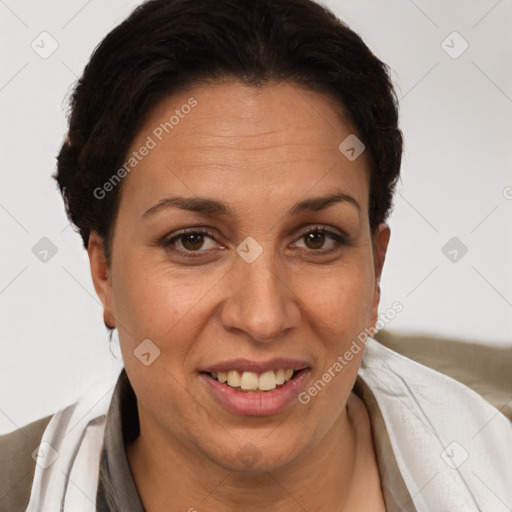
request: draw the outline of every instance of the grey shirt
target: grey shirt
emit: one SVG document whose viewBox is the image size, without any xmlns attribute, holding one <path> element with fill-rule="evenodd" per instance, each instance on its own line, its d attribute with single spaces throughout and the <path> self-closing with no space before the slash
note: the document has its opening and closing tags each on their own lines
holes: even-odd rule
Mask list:
<svg viewBox="0 0 512 512">
<path fill-rule="evenodd" d="M 103 446 L 100 461 L 100 471 L 96 503 L 98 512 L 145 512 L 136 487 L 128 462 L 125 446 L 139 436 L 139 423 L 136 397 L 125 370 L 123 370 L 118 379 L 113 395 L 107 416 Z"/>
</svg>

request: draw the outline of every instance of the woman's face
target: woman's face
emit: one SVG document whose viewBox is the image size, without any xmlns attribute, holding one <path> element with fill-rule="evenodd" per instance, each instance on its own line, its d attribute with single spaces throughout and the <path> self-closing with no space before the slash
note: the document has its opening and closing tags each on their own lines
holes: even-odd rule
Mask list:
<svg viewBox="0 0 512 512">
<path fill-rule="evenodd" d="M 297 400 L 346 352 L 361 332 L 375 324 L 379 297 L 378 282 L 389 235 L 384 224 L 372 240 L 368 219 L 369 159 L 366 151 L 354 160 L 351 150 L 342 154 L 338 145 L 356 131 L 333 99 L 286 83 L 257 88 L 230 81 L 195 88 L 168 98 L 152 110 L 126 157 L 138 160 L 124 181 L 113 240 L 111 268 L 108 277 L 97 236 L 92 235 L 89 248 L 94 282 L 110 321 L 117 327 L 126 370 L 138 398 L 142 434 L 229 469 L 272 469 L 283 467 L 313 450 L 342 415 L 363 355 L 362 349 L 309 400 Z M 274 387 L 283 374 L 279 369 L 301 370 L 290 381 L 272 390 L 239 391 L 235 369 L 241 376 L 243 387 Z M 231 386 L 214 379 L 210 372 L 227 372 Z"/>
</svg>

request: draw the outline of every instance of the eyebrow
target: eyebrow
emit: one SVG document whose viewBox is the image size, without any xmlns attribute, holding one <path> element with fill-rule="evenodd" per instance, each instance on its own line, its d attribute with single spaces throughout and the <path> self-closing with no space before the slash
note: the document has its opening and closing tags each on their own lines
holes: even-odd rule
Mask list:
<svg viewBox="0 0 512 512">
<path fill-rule="evenodd" d="M 234 218 L 236 215 L 234 210 L 226 204 L 213 199 L 205 198 L 168 197 L 161 200 L 146 211 L 141 218 L 147 218 L 152 216 L 161 211 L 171 208 L 177 208 L 202 214 Z M 334 204 L 346 202 L 356 207 L 359 213 L 361 208 L 358 202 L 350 195 L 343 192 L 339 192 L 325 196 L 309 198 L 297 202 L 288 212 L 289 215 L 297 215 L 306 211 L 320 211 Z"/>
</svg>

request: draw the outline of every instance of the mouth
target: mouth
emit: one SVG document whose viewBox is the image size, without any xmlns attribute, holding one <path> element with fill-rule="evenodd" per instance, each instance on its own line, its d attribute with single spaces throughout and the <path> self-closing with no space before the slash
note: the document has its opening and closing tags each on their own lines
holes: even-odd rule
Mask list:
<svg viewBox="0 0 512 512">
<path fill-rule="evenodd" d="M 283 411 L 297 401 L 298 396 L 305 386 L 306 380 L 311 370 L 309 366 L 299 363 L 273 367 L 273 369 L 252 366 L 251 369 L 246 369 L 248 365 L 228 366 L 223 364 L 222 368 L 206 369 L 218 371 L 201 371 L 199 375 L 216 401 L 231 412 L 238 415 L 255 416 L 262 416 L 276 414 Z"/>
</svg>

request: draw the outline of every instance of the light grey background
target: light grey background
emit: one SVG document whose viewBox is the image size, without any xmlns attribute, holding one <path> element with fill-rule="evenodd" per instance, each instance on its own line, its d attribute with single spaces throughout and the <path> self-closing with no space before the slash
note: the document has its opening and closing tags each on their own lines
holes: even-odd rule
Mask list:
<svg viewBox="0 0 512 512">
<path fill-rule="evenodd" d="M 382 312 L 399 300 L 404 308 L 386 327 L 391 330 L 442 335 L 512 347 L 512 230 L 512 122 L 511 64 L 512 4 L 510 0 L 394 1 L 331 0 L 327 4 L 359 34 L 380 58 L 390 65 L 401 101 L 401 124 L 405 137 L 404 165 L 391 223 L 392 237 L 383 279 Z M 62 201 L 50 176 L 55 171 L 55 158 L 66 131 L 66 98 L 97 43 L 140 2 L 123 0 L 56 0 L 41 2 L 22 0 L 0 0 L 1 67 L 0 72 L 1 159 L 0 218 L 1 225 L 0 272 L 1 357 L 0 362 L 0 432 L 5 432 L 60 409 L 90 389 L 93 382 L 109 379 L 120 370 L 121 360 L 115 342 L 111 353 L 102 319 L 102 309 L 91 283 L 87 256 L 65 216 Z M 45 236 L 56 246 L 56 255 L 44 254 L 37 244 Z M 469 249 L 463 257 L 459 245 L 441 250 L 455 236 Z M 59 47 L 45 59 L 53 44 Z"/>
</svg>

